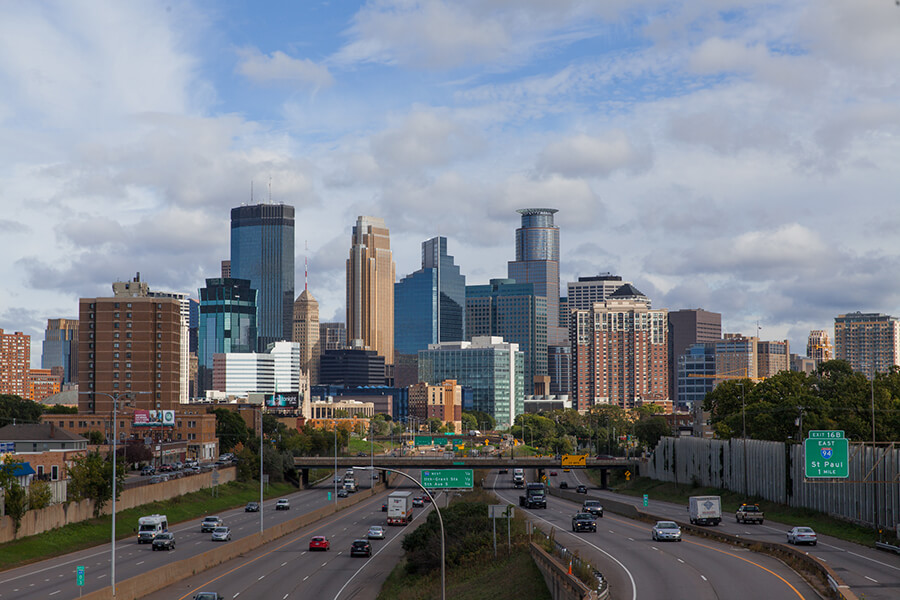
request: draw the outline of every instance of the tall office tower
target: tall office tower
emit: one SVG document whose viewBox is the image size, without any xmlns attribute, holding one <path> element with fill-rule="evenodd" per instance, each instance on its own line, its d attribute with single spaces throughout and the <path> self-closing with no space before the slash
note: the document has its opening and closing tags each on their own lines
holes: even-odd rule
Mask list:
<svg viewBox="0 0 900 600">
<path fill-rule="evenodd" d="M 189 318 L 188 322 L 189 336 L 189 353 L 196 355 L 198 348 L 199 318 L 199 300 L 190 297 L 189 302 Z"/>
<path fill-rule="evenodd" d="M 568 331 L 569 304 L 568 297 L 560 297 L 559 302 L 559 317 L 558 322 L 560 327 Z"/>
<path fill-rule="evenodd" d="M 78 413 L 111 413 L 114 405 L 111 396 L 133 392 L 131 407 L 141 409 L 172 410 L 178 407 L 180 401 L 182 330 L 182 315 L 179 301 L 172 298 L 154 298 L 143 295 L 118 295 L 105 298 L 83 298 L 79 300 L 78 384 L 79 388 Z M 143 294 L 145 286 L 136 281 L 114 283 L 114 291 L 128 289 Z"/>
<path fill-rule="evenodd" d="M 465 277 L 447 252 L 447 240 L 443 237 L 435 237 L 422 243 L 422 268 L 401 279 L 394 287 L 394 347 L 398 354 L 413 354 L 433 343 L 448 341 L 461 341 L 465 339 L 465 304 L 466 294 Z"/>
<path fill-rule="evenodd" d="M 670 388 L 669 397 L 674 402 L 678 403 L 678 388 L 679 382 L 676 374 L 679 357 L 692 345 L 698 343 L 712 342 L 722 339 L 721 322 L 721 314 L 698 309 L 684 309 L 668 312 L 668 334 L 669 384 Z"/>
<path fill-rule="evenodd" d="M 462 388 L 471 388 L 473 396 L 472 410 L 486 412 L 495 418 L 498 429 L 508 428 L 513 422 L 516 416 L 524 413 L 524 356 L 515 343 L 507 343 L 500 337 L 478 336 L 469 341 L 431 344 L 428 349 L 418 352 L 419 380 L 432 385 L 438 385 L 448 379 L 454 379 Z"/>
<path fill-rule="evenodd" d="M 556 320 L 559 313 L 559 228 L 554 225 L 554 214 L 559 210 L 547 208 L 527 208 L 516 211 L 521 214 L 521 227 L 516 230 L 516 260 L 508 262 L 508 277 L 520 284 L 534 283 L 535 295 L 546 297 L 547 315 L 552 315 L 551 320 L 547 327 L 547 345 L 568 345 L 568 331 L 558 326 Z"/>
<path fill-rule="evenodd" d="M 758 377 L 765 378 L 771 377 L 782 371 L 790 371 L 790 349 L 788 340 L 781 341 L 759 341 L 757 345 Z"/>
<path fill-rule="evenodd" d="M 288 205 L 261 204 L 231 209 L 231 250 L 230 271 L 232 279 L 248 279 L 253 289 L 257 290 L 257 318 L 258 334 L 257 349 L 261 352 L 272 342 L 292 339 L 294 290 L 295 275 L 294 270 L 294 207 Z"/>
<path fill-rule="evenodd" d="M 510 279 L 492 279 L 488 285 L 466 286 L 466 309 L 467 337 L 500 336 L 507 342 L 517 344 L 525 359 L 524 372 L 526 389 L 530 393 L 534 388 L 535 376 L 547 376 L 548 337 L 546 297 L 538 295 L 533 283 L 518 283 Z"/>
<path fill-rule="evenodd" d="M 369 216 L 360 216 L 352 230 L 352 242 L 346 266 L 346 303 L 347 343 L 350 347 L 374 350 L 385 359 L 387 366 L 394 363 L 394 293 L 395 267 L 390 246 L 390 235 L 383 219 Z"/>
<path fill-rule="evenodd" d="M 759 377 L 758 345 L 759 341 L 757 337 L 746 337 L 740 334 L 731 334 L 725 333 L 722 340 L 716 342 L 716 366 L 714 386 L 728 379 L 741 378 L 749 378 L 754 379 Z"/>
<path fill-rule="evenodd" d="M 813 374 L 816 372 L 818 364 L 814 359 L 792 353 L 790 356 L 790 369 L 794 372 L 800 372 L 809 374 Z"/>
<path fill-rule="evenodd" d="M 16 395 L 25 399 L 27 395 L 27 376 L 30 369 L 30 336 L 20 332 L 6 334 L 0 328 L 0 394 Z"/>
<path fill-rule="evenodd" d="M 300 345 L 300 358 L 302 370 L 308 374 L 310 385 L 317 385 L 318 383 L 320 357 L 322 353 L 320 338 L 319 307 L 317 302 L 308 289 L 304 289 L 294 302 L 293 315 L 294 323 L 292 340 Z"/>
<path fill-rule="evenodd" d="M 888 373 L 892 366 L 900 365 L 900 321 L 895 317 L 884 314 L 854 312 L 835 317 L 834 335 L 835 359 L 848 361 L 854 371 L 862 372 L 870 379 L 877 373 Z"/>
<path fill-rule="evenodd" d="M 690 345 L 679 354 L 676 359 L 676 389 L 675 394 L 672 398 L 677 409 L 691 411 L 696 407 L 701 407 L 707 393 L 713 390 L 715 384 L 716 366 L 716 342 L 699 342 Z"/>
<path fill-rule="evenodd" d="M 342 385 L 346 387 L 360 386 L 383 386 L 385 382 L 385 361 L 383 356 L 379 355 L 373 350 L 351 349 L 341 349 L 337 350 L 326 350 L 321 357 L 319 378 L 320 384 L 333 385 Z"/>
<path fill-rule="evenodd" d="M 621 287 L 606 300 L 594 304 L 591 310 L 574 310 L 571 322 L 573 377 L 573 406 L 582 411 L 596 404 L 614 404 L 624 408 L 633 408 L 643 401 L 667 400 L 668 396 L 668 375 L 667 310 L 650 308 L 650 300 L 629 284 Z"/>
<path fill-rule="evenodd" d="M 808 337 L 806 353 L 808 357 L 814 361 L 817 366 L 823 362 L 826 362 L 834 358 L 834 347 L 826 330 L 811 330 Z"/>
<path fill-rule="evenodd" d="M 42 348 L 41 363 L 41 369 L 50 369 L 54 367 L 63 367 L 63 372 L 62 384 L 73 383 L 77 377 L 77 343 L 78 323 L 77 319 L 68 318 L 48 319 Z"/>
<path fill-rule="evenodd" d="M 551 379 L 549 393 L 557 396 L 571 394 L 571 346 L 563 346 L 548 346 L 548 373 Z"/>
<path fill-rule="evenodd" d="M 319 329 L 319 336 L 321 352 L 323 354 L 328 350 L 338 350 L 346 348 L 347 332 L 345 324 L 341 322 L 320 322 Z"/>
<path fill-rule="evenodd" d="M 251 282 L 245 279 L 225 278 L 206 279 L 206 287 L 199 290 L 200 300 L 198 331 L 198 394 L 202 395 L 213 388 L 214 355 L 220 353 L 253 353 L 257 347 L 257 290 L 251 287 Z"/>
<path fill-rule="evenodd" d="M 301 355 L 301 344 L 294 342 L 283 341 L 271 343 L 266 350 L 273 358 L 274 372 L 274 392 L 299 392 L 303 386 L 300 382 L 304 381 L 308 389 L 308 381 L 303 373 Z"/>
</svg>

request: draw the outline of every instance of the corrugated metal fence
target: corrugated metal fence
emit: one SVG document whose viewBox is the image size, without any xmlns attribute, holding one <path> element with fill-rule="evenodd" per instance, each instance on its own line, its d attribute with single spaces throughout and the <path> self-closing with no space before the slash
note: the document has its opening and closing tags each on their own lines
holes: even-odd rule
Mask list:
<svg viewBox="0 0 900 600">
<path fill-rule="evenodd" d="M 751 497 L 757 497 L 796 507 L 810 508 L 871 527 L 877 511 L 877 523 L 884 529 L 896 529 L 900 515 L 900 448 L 894 444 L 873 446 L 860 443 L 850 443 L 849 477 L 845 480 L 807 480 L 804 476 L 805 465 L 802 445 L 744 439 L 716 440 L 689 437 L 673 438 L 667 437 L 661 439 L 641 474 L 658 480 L 726 489 Z"/>
</svg>

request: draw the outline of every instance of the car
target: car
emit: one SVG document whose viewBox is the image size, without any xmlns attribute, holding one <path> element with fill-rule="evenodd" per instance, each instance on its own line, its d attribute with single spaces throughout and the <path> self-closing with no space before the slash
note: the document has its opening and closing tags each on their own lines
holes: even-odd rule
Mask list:
<svg viewBox="0 0 900 600">
<path fill-rule="evenodd" d="M 587 489 L 585 485 L 578 485 L 576 489 L 576 493 L 580 493 L 587 494 Z"/>
<path fill-rule="evenodd" d="M 165 531 L 156 535 L 152 542 L 151 547 L 152 550 L 174 550 L 175 546 L 175 537 L 173 533 Z"/>
<path fill-rule="evenodd" d="M 174 470 L 182 470 L 184 466 L 183 462 L 177 461 L 174 463 L 173 464 Z"/>
<path fill-rule="evenodd" d="M 550 471 L 549 475 L 552 476 L 558 476 L 558 472 L 556 471 Z"/>
<path fill-rule="evenodd" d="M 798 545 L 801 544 L 809 544 L 815 546 L 817 543 L 817 535 L 811 528 L 799 526 L 793 528 L 787 532 L 787 543 Z"/>
<path fill-rule="evenodd" d="M 611 455 L 605 454 L 599 454 L 594 458 L 597 460 L 615 460 L 615 457 Z"/>
<path fill-rule="evenodd" d="M 224 596 L 221 595 L 215 592 L 201 592 L 193 596 L 193 600 L 224 600 Z"/>
<path fill-rule="evenodd" d="M 328 539 L 324 536 L 314 536 L 310 539 L 309 546 L 309 551 L 326 551 L 330 550 L 330 543 Z"/>
<path fill-rule="evenodd" d="M 340 498 L 344 498 L 348 497 L 349 494 L 348 494 L 347 490 L 342 488 L 337 491 L 337 497 Z"/>
<path fill-rule="evenodd" d="M 568 489 L 568 483 L 565 481 L 561 481 L 563 482 L 560 482 L 558 487 L 561 489 Z"/>
<path fill-rule="evenodd" d="M 151 466 L 144 466 L 141 470 L 140 475 L 143 476 L 151 476 L 155 474 L 155 468 Z"/>
<path fill-rule="evenodd" d="M 333 478 L 333 483 L 341 483 L 343 482 L 343 478 L 341 476 L 337 476 Z"/>
<path fill-rule="evenodd" d="M 360 451 L 358 452 L 357 453 L 357 457 L 366 457 L 369 455 L 365 452 Z"/>
<path fill-rule="evenodd" d="M 423 497 L 414 497 L 412 501 L 413 508 L 414 507 L 422 507 L 424 506 L 424 502 L 422 498 Z"/>
<path fill-rule="evenodd" d="M 571 470 L 572 469 L 568 468 L 568 467 L 563 469 L 563 472 L 570 472 Z"/>
<path fill-rule="evenodd" d="M 290 510 L 290 504 L 288 499 L 282 498 L 277 501 L 275 506 L 275 510 Z"/>
<path fill-rule="evenodd" d="M 426 494 L 427 495 L 423 495 L 422 498 L 423 503 L 432 503 L 432 500 L 430 496 Z"/>
<path fill-rule="evenodd" d="M 651 531 L 651 536 L 654 541 L 682 541 L 682 534 L 680 526 L 676 523 L 672 521 L 657 521 Z"/>
<path fill-rule="evenodd" d="M 163 464 L 159 469 L 160 474 L 161 473 L 170 473 L 175 471 L 174 465 L 170 464 Z"/>
<path fill-rule="evenodd" d="M 367 534 L 367 539 L 385 539 L 385 532 L 383 527 L 378 525 L 374 525 L 369 527 Z"/>
<path fill-rule="evenodd" d="M 599 518 L 603 518 L 603 508 L 601 504 L 598 500 L 585 500 L 581 509 L 583 512 L 587 512 Z"/>
<path fill-rule="evenodd" d="M 388 509 L 387 504 L 388 503 L 383 503 L 381 506 L 381 511 L 383 512 L 387 512 Z"/>
<path fill-rule="evenodd" d="M 211 537 L 211 541 L 230 541 L 232 537 L 231 532 L 229 527 L 224 526 L 220 526 L 213 529 Z"/>
<path fill-rule="evenodd" d="M 363 539 L 357 539 L 352 542 L 350 550 L 350 556 L 362 556 L 371 557 L 371 545 L 367 540 Z"/>
<path fill-rule="evenodd" d="M 573 515 L 571 523 L 573 532 L 596 532 L 597 530 L 596 520 L 593 514 L 586 512 L 579 512 Z"/>
<path fill-rule="evenodd" d="M 500 474 L 508 474 L 508 469 L 504 468 L 500 468 L 498 472 Z"/>
<path fill-rule="evenodd" d="M 245 508 L 245 512 L 259 512 L 260 508 L 260 506 L 258 502 L 248 502 L 248 503 Z"/>
<path fill-rule="evenodd" d="M 211 532 L 215 529 L 224 525 L 223 521 L 220 517 L 216 516 L 206 516 L 201 523 L 201 533 Z"/>
</svg>

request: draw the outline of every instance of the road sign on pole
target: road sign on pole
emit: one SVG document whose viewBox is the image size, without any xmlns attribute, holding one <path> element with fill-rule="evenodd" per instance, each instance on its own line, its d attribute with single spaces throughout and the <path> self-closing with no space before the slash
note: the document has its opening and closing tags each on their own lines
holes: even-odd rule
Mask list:
<svg viewBox="0 0 900 600">
<path fill-rule="evenodd" d="M 648 494 L 643 494 L 643 506 L 648 508 L 649 498 Z"/>
<path fill-rule="evenodd" d="M 446 489 L 469 489 L 473 488 L 474 477 L 472 469 L 431 469 L 431 470 L 421 470 L 421 482 L 423 486 L 427 488 Z"/>
<path fill-rule="evenodd" d="M 849 442 L 844 436 L 844 431 L 810 431 L 810 437 L 804 441 L 805 471 L 805 478 L 849 478 Z"/>
<path fill-rule="evenodd" d="M 81 586 L 85 584 L 85 566 L 77 566 L 76 571 L 76 585 Z"/>
</svg>

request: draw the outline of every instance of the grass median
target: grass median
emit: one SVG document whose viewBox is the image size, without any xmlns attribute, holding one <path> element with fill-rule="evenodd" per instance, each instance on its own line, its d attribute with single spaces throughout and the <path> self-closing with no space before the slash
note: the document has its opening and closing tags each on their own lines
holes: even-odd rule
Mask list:
<svg viewBox="0 0 900 600">
<path fill-rule="evenodd" d="M 136 537 L 138 517 L 154 514 L 165 514 L 172 525 L 245 505 L 249 501 L 259 500 L 259 482 L 230 482 L 219 486 L 216 494 L 211 488 L 117 512 L 116 525 L 116 539 Z M 68 525 L 39 534 L 0 545 L 0 570 L 5 570 L 79 550 L 103 544 L 110 541 L 111 515 L 106 515 L 98 518 Z M 286 483 L 273 483 L 264 488 L 264 496 L 268 498 L 277 497 L 296 491 L 295 487 Z"/>
</svg>

